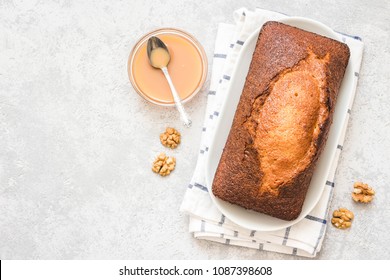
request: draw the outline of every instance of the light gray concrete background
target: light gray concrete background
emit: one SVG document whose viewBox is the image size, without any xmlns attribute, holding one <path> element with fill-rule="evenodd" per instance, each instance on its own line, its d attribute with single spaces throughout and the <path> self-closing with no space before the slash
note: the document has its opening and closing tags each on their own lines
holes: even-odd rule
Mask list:
<svg viewBox="0 0 390 280">
<path fill-rule="evenodd" d="M 1 0 L 0 5 L 0 259 L 297 259 L 297 257 L 195 240 L 187 231 L 188 218 L 178 210 L 195 165 L 207 95 L 206 89 L 186 106 L 194 122 L 190 130 L 182 129 L 183 141 L 179 148 L 171 153 L 177 157 L 177 168 L 168 178 L 161 178 L 151 172 L 151 163 L 155 155 L 164 149 L 159 142 L 158 134 L 168 126 L 182 127 L 174 108 L 160 108 L 146 102 L 135 93 L 128 80 L 126 67 L 128 55 L 137 38 L 154 29 L 162 27 L 177 27 L 192 33 L 203 45 L 209 58 L 211 67 L 213 48 L 218 22 L 233 22 L 232 15 L 234 10 L 241 7 L 270 9 L 291 15 L 307 17 L 320 21 L 338 31 L 361 36 L 366 44 L 357 93 L 335 181 L 336 186 L 331 208 L 344 206 L 354 210 L 356 217 L 351 230 L 341 231 L 329 225 L 319 259 L 390 259 L 389 237 L 390 127 L 389 113 L 390 103 L 390 6 L 388 1 L 302 1 L 77 1 L 73 0 L 45 1 L 15 1 Z M 356 179 L 372 185 L 378 193 L 371 205 L 356 205 L 351 201 L 350 192 Z"/>
</svg>

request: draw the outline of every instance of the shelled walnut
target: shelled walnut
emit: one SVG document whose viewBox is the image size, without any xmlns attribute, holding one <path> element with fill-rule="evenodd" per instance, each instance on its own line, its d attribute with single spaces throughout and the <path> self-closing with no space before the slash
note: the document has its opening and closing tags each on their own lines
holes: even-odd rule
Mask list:
<svg viewBox="0 0 390 280">
<path fill-rule="evenodd" d="M 336 227 L 341 229 L 345 229 L 351 227 L 352 221 L 354 217 L 354 216 L 353 212 L 345 208 L 339 208 L 339 209 L 334 211 L 333 214 L 333 218 L 331 219 L 331 223 Z"/>
<path fill-rule="evenodd" d="M 164 132 L 160 134 L 160 139 L 161 143 L 165 146 L 173 149 L 177 147 L 180 143 L 181 139 L 181 135 L 176 129 L 169 127 L 168 127 Z"/>
<path fill-rule="evenodd" d="M 166 176 L 170 174 L 174 169 L 176 164 L 176 159 L 173 157 L 169 157 L 164 153 L 160 153 L 157 157 L 153 163 L 152 170 L 153 172 L 157 173 L 162 176 Z"/>
<path fill-rule="evenodd" d="M 368 185 L 361 182 L 355 182 L 354 185 L 354 189 L 352 193 L 352 197 L 355 202 L 369 203 L 370 202 L 373 200 L 375 193 L 375 191 L 370 187 Z"/>
</svg>

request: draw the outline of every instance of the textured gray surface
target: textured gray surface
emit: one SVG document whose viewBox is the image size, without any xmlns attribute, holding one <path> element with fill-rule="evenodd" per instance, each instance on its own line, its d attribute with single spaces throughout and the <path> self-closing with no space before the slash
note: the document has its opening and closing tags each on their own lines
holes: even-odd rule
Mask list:
<svg viewBox="0 0 390 280">
<path fill-rule="evenodd" d="M 319 259 L 390 259 L 389 243 L 390 213 L 388 186 L 390 179 L 390 122 L 389 118 L 390 58 L 389 2 L 385 1 L 271 1 L 14 1 L 0 1 L 0 259 L 297 259 L 295 257 L 195 240 L 187 231 L 187 217 L 178 211 L 182 198 L 195 165 L 206 98 L 206 90 L 186 105 L 194 123 L 191 129 L 182 129 L 183 144 L 172 153 L 178 160 L 177 169 L 167 179 L 156 176 L 150 171 L 152 158 L 163 149 L 157 136 L 168 126 L 182 127 L 174 108 L 159 108 L 144 101 L 135 93 L 128 81 L 126 67 L 128 54 L 136 39 L 145 33 L 159 27 L 178 27 L 192 33 L 202 43 L 211 62 L 214 41 L 218 22 L 232 22 L 232 12 L 239 7 L 259 7 L 318 20 L 339 31 L 361 36 L 366 43 L 359 83 L 345 142 L 335 180 L 335 190 L 331 208 L 346 206 L 355 212 L 356 218 L 350 230 L 340 231 L 329 225 Z M 364 180 L 377 190 L 377 196 L 371 205 L 356 205 L 349 198 L 354 180 Z"/>
</svg>

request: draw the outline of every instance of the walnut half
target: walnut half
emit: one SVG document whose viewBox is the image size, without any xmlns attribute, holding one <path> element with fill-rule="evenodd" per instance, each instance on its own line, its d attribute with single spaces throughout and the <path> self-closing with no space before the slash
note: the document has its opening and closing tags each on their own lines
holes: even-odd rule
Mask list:
<svg viewBox="0 0 390 280">
<path fill-rule="evenodd" d="M 351 227 L 352 221 L 354 217 L 354 213 L 349 210 L 345 208 L 339 208 L 339 209 L 334 211 L 333 214 L 333 218 L 331 219 L 331 223 L 336 227 L 340 229 L 345 229 Z"/>
<path fill-rule="evenodd" d="M 370 187 L 368 185 L 361 182 L 358 182 L 354 183 L 354 189 L 352 193 L 352 197 L 355 202 L 369 203 L 370 202 L 373 200 L 375 193 L 375 191 Z"/>
<path fill-rule="evenodd" d="M 160 134 L 160 139 L 161 143 L 165 146 L 173 149 L 177 147 L 180 143 L 181 139 L 181 135 L 176 129 L 169 127 L 168 127 L 164 132 Z"/>
<path fill-rule="evenodd" d="M 157 173 L 162 176 L 166 176 L 170 174 L 174 169 L 176 164 L 176 159 L 173 157 L 169 157 L 164 153 L 160 153 L 157 157 L 153 163 L 152 170 L 153 172 Z"/>
</svg>

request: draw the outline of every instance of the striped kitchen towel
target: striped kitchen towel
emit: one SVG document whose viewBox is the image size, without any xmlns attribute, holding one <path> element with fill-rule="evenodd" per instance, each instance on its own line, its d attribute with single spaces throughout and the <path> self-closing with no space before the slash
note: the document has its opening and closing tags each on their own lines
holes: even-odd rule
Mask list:
<svg viewBox="0 0 390 280">
<path fill-rule="evenodd" d="M 346 113 L 343 132 L 340 138 L 339 143 L 322 197 L 314 209 L 304 219 L 290 227 L 281 230 L 270 232 L 259 232 L 243 228 L 233 223 L 219 211 L 213 203 L 208 192 L 210 186 L 206 186 L 205 177 L 205 161 L 210 145 L 221 105 L 224 99 L 228 98 L 227 91 L 231 78 L 231 74 L 242 46 L 251 33 L 267 21 L 283 19 L 287 15 L 261 9 L 253 11 L 243 8 L 234 12 L 235 24 L 220 24 L 217 32 L 211 77 L 211 81 L 201 140 L 200 152 L 194 173 L 186 191 L 180 210 L 189 215 L 189 230 L 195 238 L 251 248 L 309 257 L 313 257 L 320 251 L 326 230 L 330 199 L 334 185 L 333 180 L 342 146 L 357 84 L 363 51 L 363 43 L 359 37 L 337 33 L 342 41 L 349 45 L 351 53 L 349 64 L 355 74 L 352 87 L 348 88 L 351 92 L 349 103 L 349 109 Z"/>
</svg>

